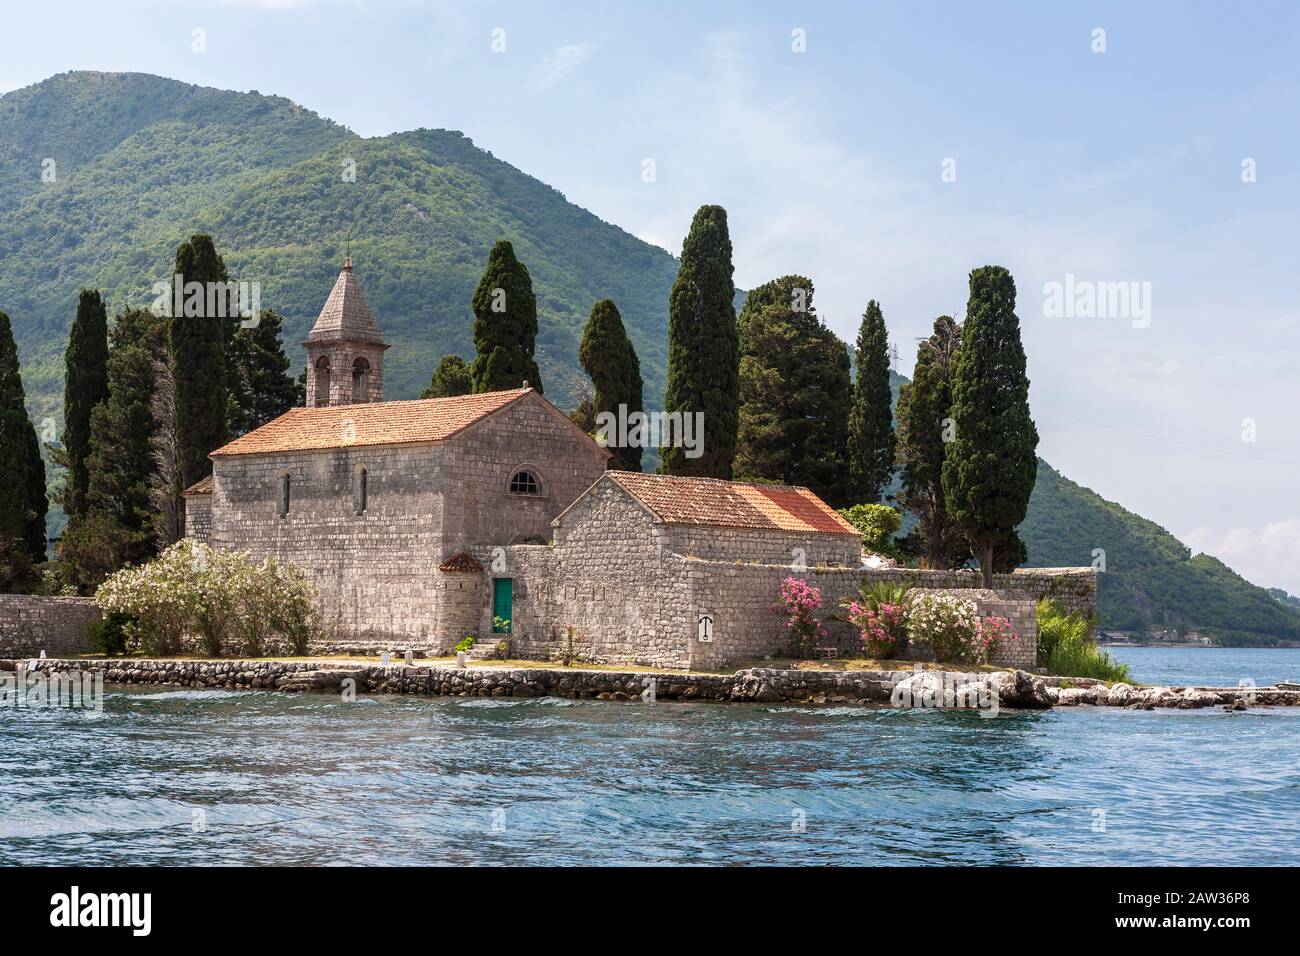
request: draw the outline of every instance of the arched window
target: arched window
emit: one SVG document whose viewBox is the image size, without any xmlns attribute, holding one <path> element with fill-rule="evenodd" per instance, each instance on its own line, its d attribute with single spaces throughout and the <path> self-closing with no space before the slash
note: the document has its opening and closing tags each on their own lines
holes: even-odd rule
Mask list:
<svg viewBox="0 0 1300 956">
<path fill-rule="evenodd" d="M 354 362 L 352 368 L 352 403 L 363 403 L 368 401 L 368 389 L 370 374 L 370 363 L 363 357 L 357 357 Z"/>
<path fill-rule="evenodd" d="M 286 517 L 289 512 L 291 492 L 291 479 L 288 471 L 280 471 L 280 497 L 279 516 Z"/>
<path fill-rule="evenodd" d="M 510 480 L 509 489 L 509 494 L 536 496 L 541 494 L 541 486 L 535 474 L 529 470 L 521 469 L 513 474 Z"/>
<path fill-rule="evenodd" d="M 331 375 L 329 357 L 321 356 L 317 361 L 315 367 L 315 384 L 314 388 L 315 404 L 318 408 L 330 405 L 330 381 Z"/>
<path fill-rule="evenodd" d="M 356 514 L 363 515 L 368 509 L 368 471 L 366 467 L 358 465 L 355 470 L 354 485 L 354 502 Z"/>
</svg>

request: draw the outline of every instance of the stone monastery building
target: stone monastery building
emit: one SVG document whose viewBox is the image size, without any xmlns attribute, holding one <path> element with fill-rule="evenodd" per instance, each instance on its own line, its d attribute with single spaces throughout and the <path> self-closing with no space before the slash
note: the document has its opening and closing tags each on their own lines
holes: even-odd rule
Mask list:
<svg viewBox="0 0 1300 956">
<path fill-rule="evenodd" d="M 855 591 L 862 574 L 860 534 L 829 506 L 805 488 L 607 471 L 608 452 L 533 388 L 431 400 L 383 401 L 385 343 L 348 259 L 308 339 L 307 403 L 212 452 L 213 474 L 186 491 L 187 535 L 210 544 L 294 563 L 319 589 L 323 625 L 333 642 L 447 653 L 468 634 L 493 645 L 508 638 L 511 657 L 554 657 L 569 643 L 586 659 L 708 669 L 781 652 L 789 639 L 773 608 L 783 578 L 794 574 L 824 588 L 824 611 Z M 848 625 L 837 625 L 826 642 L 853 642 Z"/>
</svg>

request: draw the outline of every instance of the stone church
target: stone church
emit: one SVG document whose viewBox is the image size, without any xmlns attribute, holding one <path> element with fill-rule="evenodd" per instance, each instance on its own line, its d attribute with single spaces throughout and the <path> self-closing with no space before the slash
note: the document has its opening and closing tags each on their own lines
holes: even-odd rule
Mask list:
<svg viewBox="0 0 1300 956">
<path fill-rule="evenodd" d="M 863 574 L 859 533 L 807 488 L 606 471 L 610 454 L 533 388 L 431 400 L 384 401 L 384 339 L 348 258 L 305 344 L 308 353 L 306 407 L 298 408 L 212 452 L 213 474 L 185 491 L 187 535 L 212 545 L 292 562 L 307 574 L 319 591 L 321 623 L 332 642 L 446 653 L 467 635 L 492 644 L 505 640 L 512 657 L 546 658 L 571 645 L 587 660 L 710 669 L 781 652 L 788 636 L 773 608 L 783 578 L 795 574 L 823 587 L 829 612 L 840 597 L 854 594 Z M 849 645 L 855 637 L 847 625 L 832 624 L 827 640 Z"/>
</svg>

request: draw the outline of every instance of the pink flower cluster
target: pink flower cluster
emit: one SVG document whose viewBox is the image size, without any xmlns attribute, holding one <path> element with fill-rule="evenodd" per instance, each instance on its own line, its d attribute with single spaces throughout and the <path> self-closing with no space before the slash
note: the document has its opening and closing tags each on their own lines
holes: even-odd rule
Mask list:
<svg viewBox="0 0 1300 956">
<path fill-rule="evenodd" d="M 976 632 L 971 641 L 973 651 L 984 661 L 988 660 L 998 642 L 1008 638 L 1014 639 L 1016 635 L 1010 632 L 1010 622 L 1008 618 L 1003 616 L 989 616 L 983 618 L 977 623 Z"/>
<path fill-rule="evenodd" d="M 772 607 L 775 614 L 785 617 L 796 648 L 809 651 L 813 642 L 824 634 L 824 627 L 815 615 L 821 606 L 821 590 L 798 578 L 788 577 L 782 581 L 780 602 Z"/>
<path fill-rule="evenodd" d="M 869 645 L 895 647 L 904 632 L 906 622 L 907 608 L 904 604 L 883 603 L 875 610 L 853 601 L 848 607 L 848 619 L 861 633 L 864 641 Z"/>
</svg>

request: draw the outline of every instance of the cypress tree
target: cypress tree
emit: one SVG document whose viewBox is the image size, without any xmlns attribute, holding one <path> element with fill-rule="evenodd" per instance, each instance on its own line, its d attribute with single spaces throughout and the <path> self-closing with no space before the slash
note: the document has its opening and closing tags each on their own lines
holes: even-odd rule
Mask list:
<svg viewBox="0 0 1300 956">
<path fill-rule="evenodd" d="M 500 239 L 491 250 L 485 272 L 473 296 L 471 304 L 475 315 L 474 336 L 477 354 L 471 368 L 474 393 L 520 388 L 525 381 L 540 394 L 543 390 L 539 371 L 534 358 L 536 337 L 538 329 L 536 302 L 528 270 L 516 257 L 510 242 Z"/>
<path fill-rule="evenodd" d="M 951 317 L 946 315 L 936 318 L 933 334 L 920 347 L 912 380 L 901 387 L 897 408 L 897 436 L 902 488 L 899 494 L 899 503 L 918 517 L 918 525 L 908 537 L 910 550 L 918 555 L 922 568 L 944 569 L 960 565 L 969 551 L 949 515 L 942 485 L 942 471 L 947 445 L 944 439 L 952 402 L 952 381 L 959 352 L 961 329 Z"/>
<path fill-rule="evenodd" d="M 228 379 L 231 389 L 228 399 L 227 425 L 230 435 L 238 437 L 305 403 L 305 397 L 290 372 L 290 361 L 285 352 L 281 334 L 283 318 L 272 309 L 263 309 L 255 327 L 238 327 L 230 341 L 230 352 L 227 357 Z"/>
<path fill-rule="evenodd" d="M 579 350 L 579 361 L 591 379 L 595 390 L 591 414 L 612 413 L 616 419 L 630 422 L 632 414 L 643 412 L 643 381 L 638 357 L 613 300 L 603 299 L 595 304 L 584 331 Z M 613 455 L 607 464 L 610 469 L 641 472 L 643 449 L 641 443 L 618 444 L 616 435 L 607 435 Z"/>
<path fill-rule="evenodd" d="M 27 464 L 28 464 L 26 490 L 30 515 L 25 531 L 25 540 L 32 562 L 45 561 L 47 546 L 47 518 L 49 502 L 46 490 L 46 470 L 41 455 L 41 448 L 34 425 L 28 417 L 26 424 Z"/>
<path fill-rule="evenodd" d="M 848 503 L 847 426 L 852 390 L 848 349 L 819 319 L 813 306 L 813 283 L 803 276 L 787 275 L 751 290 L 739 316 L 740 365 L 739 376 L 740 409 L 734 470 L 737 478 L 808 486 L 836 508 Z"/>
<path fill-rule="evenodd" d="M 66 482 L 60 500 L 71 522 L 85 515 L 89 480 L 87 465 L 90 444 L 91 418 L 94 408 L 106 400 L 109 392 L 107 374 L 108 344 L 107 313 L 100 291 L 82 289 L 65 353 L 64 428 L 62 460 L 67 469 Z"/>
<path fill-rule="evenodd" d="M 16 347 L 9 317 L 0 311 L 0 589 L 7 589 L 27 578 L 32 560 L 37 560 L 30 535 L 37 517 L 43 529 L 45 513 L 36 514 L 32 502 L 31 476 L 33 472 L 31 455 L 39 450 L 34 443 L 35 433 L 27 414 Z"/>
<path fill-rule="evenodd" d="M 685 416 L 703 412 L 702 455 L 688 458 L 680 442 L 671 442 L 662 449 L 661 473 L 730 479 L 739 422 L 739 341 L 734 305 L 732 250 L 725 209 L 709 204 L 698 209 L 682 248 L 681 263 L 669 298 L 669 353 L 665 412 Z"/>
<path fill-rule="evenodd" d="M 433 374 L 429 385 L 420 396 L 425 399 L 450 397 L 471 394 L 474 390 L 470 367 L 459 355 L 449 354 L 443 356 Z"/>
<path fill-rule="evenodd" d="M 90 453 L 88 457 L 90 480 L 87 497 L 89 509 L 119 525 L 124 550 L 115 556 L 114 564 L 135 563 L 154 554 L 153 513 L 150 496 L 150 483 L 154 473 L 153 442 L 156 427 L 151 407 L 155 393 L 156 365 L 166 358 L 166 321 L 146 310 L 135 309 L 123 312 L 115 318 L 108 363 L 109 399 L 92 413 Z"/>
<path fill-rule="evenodd" d="M 849 420 L 849 456 L 853 503 L 878 503 L 892 479 L 896 444 L 891 412 L 890 367 L 887 332 L 879 303 L 874 299 L 869 301 L 862 318 L 856 342 L 857 375 Z"/>
<path fill-rule="evenodd" d="M 1015 313 L 1015 285 L 1006 268 L 986 265 L 971 272 L 967 313 L 953 384 L 952 412 L 955 435 L 945 454 L 942 479 L 948 506 L 980 564 L 985 587 L 991 587 L 997 549 L 1014 547 L 1013 533 L 1024 518 L 1036 476 L 1037 464 L 1035 454 L 1038 437 L 1028 406 L 1028 378 L 1018 319 Z"/>
<path fill-rule="evenodd" d="M 227 378 L 225 346 L 233 315 L 237 314 L 233 303 L 226 301 L 223 307 L 214 296 L 177 295 L 173 301 L 169 329 L 170 348 L 174 366 L 174 396 L 180 484 L 183 489 L 211 472 L 208 454 L 227 441 Z M 195 235 L 177 249 L 174 272 L 182 277 L 186 286 L 199 282 L 201 288 L 211 288 L 208 283 L 226 283 L 230 280 L 223 259 L 217 252 L 210 235 Z"/>
</svg>

